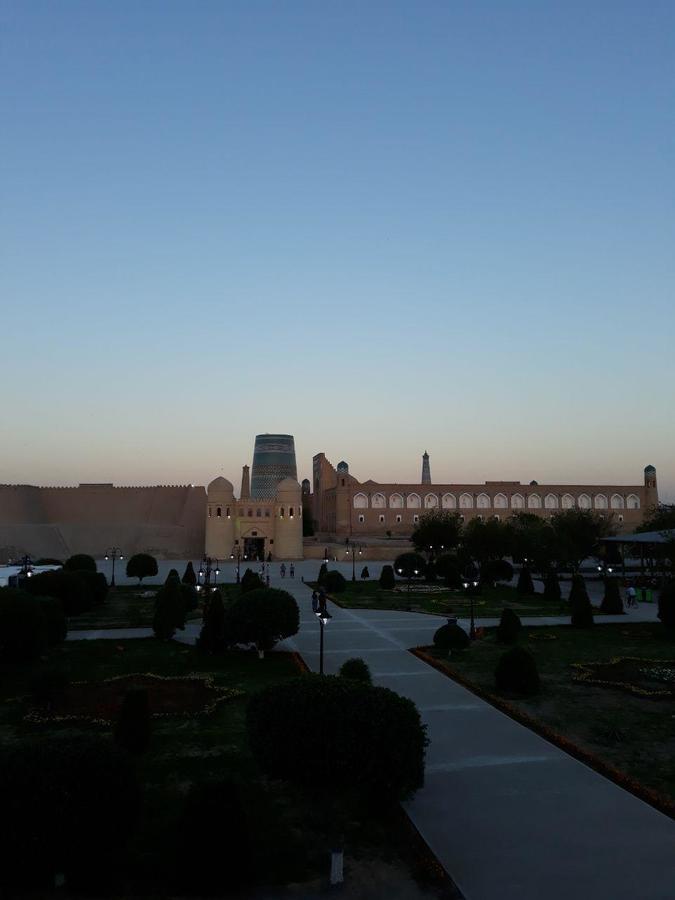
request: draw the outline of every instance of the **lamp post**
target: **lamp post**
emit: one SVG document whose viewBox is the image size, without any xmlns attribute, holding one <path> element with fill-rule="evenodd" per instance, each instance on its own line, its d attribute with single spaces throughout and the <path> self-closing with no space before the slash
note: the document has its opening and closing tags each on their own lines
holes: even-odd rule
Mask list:
<svg viewBox="0 0 675 900">
<path fill-rule="evenodd" d="M 469 581 L 463 581 L 463 586 L 470 600 L 470 629 L 469 636 L 471 640 L 475 640 L 476 636 L 475 618 L 474 611 L 474 594 L 479 582 L 477 580 Z"/>
<path fill-rule="evenodd" d="M 241 552 L 241 548 L 239 544 L 236 544 L 233 548 L 230 555 L 230 559 L 236 559 L 237 564 L 236 573 L 236 584 L 240 584 L 240 570 Z M 243 559 L 246 559 L 245 555 Z"/>
<path fill-rule="evenodd" d="M 357 549 L 356 545 L 347 537 L 346 542 L 347 546 L 346 553 L 349 556 L 351 552 L 352 562 L 352 582 L 356 582 L 355 569 L 355 561 L 356 557 Z M 362 556 L 362 549 L 360 545 L 358 548 L 358 554 Z"/>
<path fill-rule="evenodd" d="M 412 573 L 410 569 L 408 569 L 407 580 L 407 592 L 409 593 L 411 589 L 411 583 L 412 575 L 413 573 L 416 578 L 420 571 L 417 569 L 412 570 Z M 399 575 L 403 576 L 405 570 L 403 568 L 399 568 L 397 571 Z"/>
<path fill-rule="evenodd" d="M 325 608 L 319 610 L 316 614 L 320 624 L 320 655 L 319 674 L 324 675 L 324 628 L 332 617 Z"/>
<path fill-rule="evenodd" d="M 105 556 L 105 560 L 112 559 L 112 572 L 110 586 L 115 588 L 115 564 L 116 560 L 123 560 L 124 558 L 119 547 L 114 546 L 107 550 Z"/>
<path fill-rule="evenodd" d="M 215 589 L 217 582 L 217 577 L 220 573 L 219 564 L 217 559 L 206 556 L 202 560 L 198 574 L 198 582 L 196 587 L 197 591 L 203 589 L 206 594 L 211 588 Z M 203 582 L 200 586 L 199 579 L 203 578 Z M 213 574 L 213 583 L 210 581 Z"/>
<path fill-rule="evenodd" d="M 33 574 L 33 563 L 31 557 L 28 555 L 24 555 L 21 559 L 21 566 L 20 570 L 18 574 L 20 577 L 31 578 Z"/>
</svg>

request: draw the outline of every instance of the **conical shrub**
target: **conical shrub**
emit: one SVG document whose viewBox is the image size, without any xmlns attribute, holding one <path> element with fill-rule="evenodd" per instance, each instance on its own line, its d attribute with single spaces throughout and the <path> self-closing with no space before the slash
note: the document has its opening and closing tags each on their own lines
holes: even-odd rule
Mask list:
<svg viewBox="0 0 675 900">
<path fill-rule="evenodd" d="M 505 608 L 502 613 L 499 625 L 496 631 L 496 637 L 498 642 L 508 644 L 513 644 L 517 643 L 522 627 L 522 623 L 518 615 L 511 609 Z"/>
<path fill-rule="evenodd" d="M 517 646 L 505 652 L 500 658 L 495 669 L 495 679 L 497 690 L 526 696 L 538 693 L 540 689 L 540 680 L 535 659 L 531 653 L 523 648 Z"/>
<path fill-rule="evenodd" d="M 585 581 L 581 575 L 577 574 L 573 576 L 569 600 L 572 626 L 582 628 L 589 627 L 594 625 L 593 612 L 586 588 Z"/>
<path fill-rule="evenodd" d="M 609 614 L 624 614 L 623 601 L 621 595 L 619 581 L 614 578 L 606 578 L 604 584 L 604 596 L 600 608 L 602 612 Z"/>
</svg>

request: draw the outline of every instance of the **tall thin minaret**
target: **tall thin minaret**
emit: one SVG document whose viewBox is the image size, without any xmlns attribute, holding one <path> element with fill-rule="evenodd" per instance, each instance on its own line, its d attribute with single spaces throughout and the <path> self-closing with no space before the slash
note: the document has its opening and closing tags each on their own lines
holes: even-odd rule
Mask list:
<svg viewBox="0 0 675 900">
<path fill-rule="evenodd" d="M 250 489 L 249 466 L 245 464 L 242 469 L 242 475 L 241 488 L 240 499 L 245 500 L 251 499 Z"/>
<path fill-rule="evenodd" d="M 429 459 L 429 455 L 426 450 L 423 455 L 422 462 L 422 473 L 421 484 L 431 484 L 430 466 Z"/>
</svg>

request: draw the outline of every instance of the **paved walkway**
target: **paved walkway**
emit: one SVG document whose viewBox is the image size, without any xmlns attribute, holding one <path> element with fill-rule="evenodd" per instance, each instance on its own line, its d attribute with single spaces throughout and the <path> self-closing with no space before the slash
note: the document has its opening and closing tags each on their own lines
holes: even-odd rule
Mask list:
<svg viewBox="0 0 675 900">
<path fill-rule="evenodd" d="M 511 719 L 410 654 L 407 648 L 430 643 L 440 618 L 423 614 L 341 609 L 331 604 L 333 617 L 326 630 L 325 668 L 328 673 L 336 672 L 345 660 L 356 655 L 368 662 L 374 681 L 414 700 L 429 731 L 425 785 L 406 806 L 415 825 L 469 900 L 612 900 L 672 900 L 675 896 L 675 823 Z M 310 592 L 301 582 L 273 578 L 273 584 L 293 592 L 301 608 L 301 631 L 285 645 L 300 652 L 311 669 L 318 670 L 319 625 L 311 610 Z M 71 633 L 69 639 L 146 636 L 149 629 L 130 629 L 122 631 Z M 615 619 L 622 622 L 652 619 L 651 606 Z M 192 644 L 200 627 L 193 621 L 178 638 Z M 528 627 L 569 620 L 524 619 Z"/>
</svg>

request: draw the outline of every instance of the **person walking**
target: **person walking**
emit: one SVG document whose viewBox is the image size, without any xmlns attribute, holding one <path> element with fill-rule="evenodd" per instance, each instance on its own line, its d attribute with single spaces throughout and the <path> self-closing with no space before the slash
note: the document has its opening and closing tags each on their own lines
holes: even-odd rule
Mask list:
<svg viewBox="0 0 675 900">
<path fill-rule="evenodd" d="M 318 611 L 319 605 L 319 595 L 315 589 L 312 593 L 312 611 L 315 615 Z"/>
<path fill-rule="evenodd" d="M 290 578 L 294 578 L 295 570 L 294 565 L 292 562 L 290 565 L 289 572 Z"/>
<path fill-rule="evenodd" d="M 280 567 L 280 574 L 282 578 L 284 578 L 286 573 L 286 568 L 285 563 L 282 563 Z"/>
<path fill-rule="evenodd" d="M 628 587 L 626 591 L 626 601 L 627 607 L 632 608 L 637 608 L 637 593 L 635 588 L 632 582 Z"/>
<path fill-rule="evenodd" d="M 318 600 L 319 608 L 319 612 L 325 614 L 327 611 L 326 602 L 327 604 L 327 599 L 325 591 L 321 588 L 319 594 L 319 602 Z"/>
</svg>

